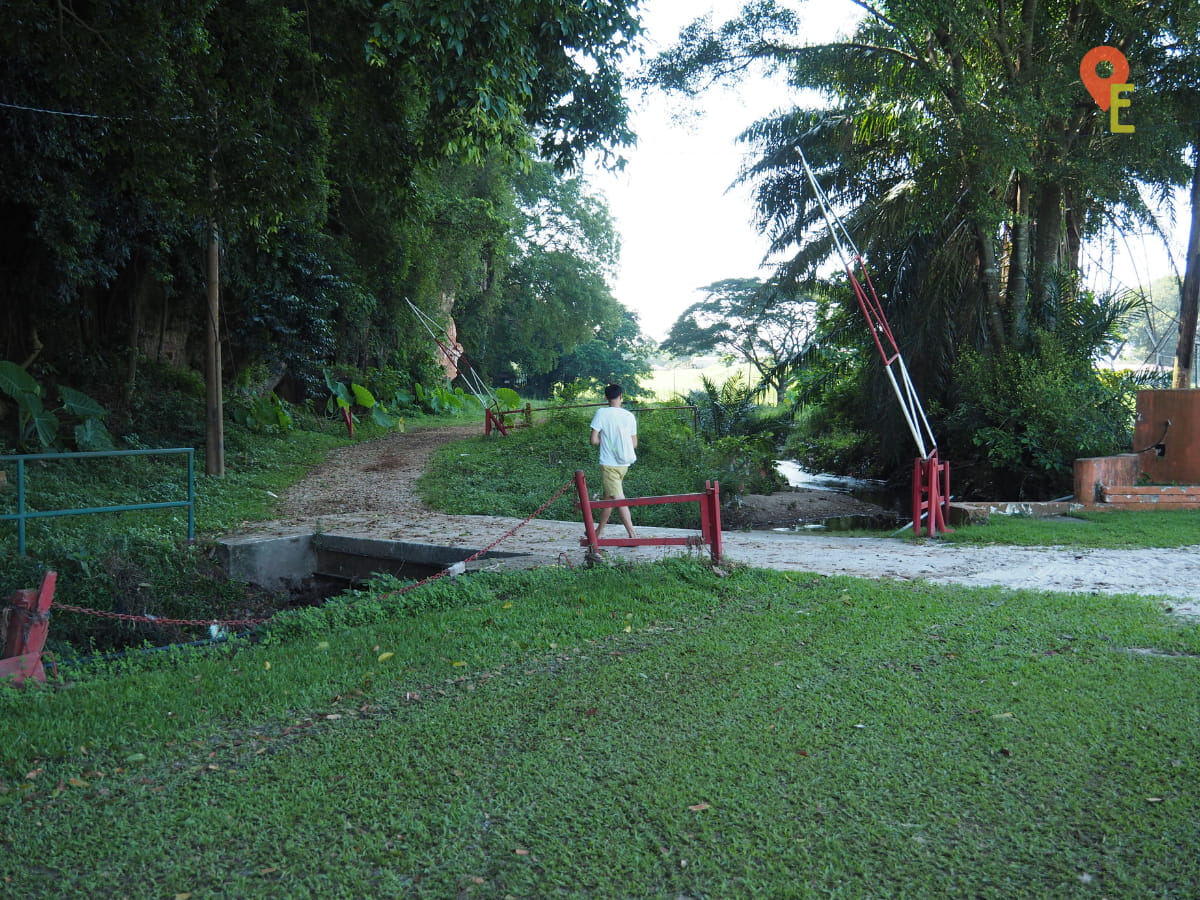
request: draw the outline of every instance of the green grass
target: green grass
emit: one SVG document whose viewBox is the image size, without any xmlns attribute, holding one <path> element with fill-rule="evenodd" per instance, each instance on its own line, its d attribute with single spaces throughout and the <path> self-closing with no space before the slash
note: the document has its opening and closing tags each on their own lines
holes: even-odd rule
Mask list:
<svg viewBox="0 0 1200 900">
<path fill-rule="evenodd" d="M 1164 613 L 1155 599 L 936 586 L 734 568 L 723 577 L 696 558 L 639 567 L 558 568 L 440 580 L 414 589 L 388 578 L 317 608 L 281 614 L 252 637 L 209 648 L 130 653 L 106 662 L 66 666 L 50 685 L 0 693 L 0 896 L 25 897 L 981 897 L 1192 897 L 1200 893 L 1200 836 L 1194 809 L 1200 782 L 1200 628 Z M 575 469 L 594 464 L 583 418 L 561 415 L 538 429 L 448 446 L 421 485 L 432 496 L 526 514 Z M 1189 514 L 1138 511 L 1051 521 L 999 517 L 942 539 L 1029 544 L 1104 540 L 1088 546 L 1179 546 L 1199 543 Z M 266 490 L 280 489 L 343 438 L 329 435 L 233 446 L 230 481 L 203 488 L 225 498 L 205 521 L 215 526 L 271 507 Z M 667 417 L 645 427 L 633 493 L 675 493 L 704 475 L 703 457 Z"/>
<path fill-rule="evenodd" d="M 9 846 L 0 873 L 9 896 L 576 897 L 1189 897 L 1200 887 L 1195 809 L 1200 743 L 1197 629 L 1164 616 L 1150 600 L 948 588 L 736 569 L 726 578 L 685 560 L 639 568 L 561 569 L 443 581 L 377 602 L 364 596 L 286 617 L 266 644 L 154 663 L 135 658 L 70 686 L 0 696 L 6 738 L 0 746 L 0 821 Z"/>
<path fill-rule="evenodd" d="M 986 524 L 956 526 L 954 531 L 938 538 L 948 543 L 995 544 L 1026 546 L 1053 545 L 1075 546 L 1083 548 L 1116 548 L 1129 549 L 1146 547 L 1173 548 L 1200 545 L 1200 511 L 1194 510 L 1135 510 L 1079 511 L 1066 516 L 1045 519 L 1023 516 L 992 515 Z"/>
<path fill-rule="evenodd" d="M 434 455 L 417 485 L 423 499 L 434 509 L 453 514 L 475 514 L 526 517 L 573 479 L 576 469 L 585 471 L 593 495 L 599 492 L 597 449 L 589 444 L 591 409 L 566 409 L 550 413 L 533 428 L 517 428 L 507 436 L 480 437 L 446 446 Z M 627 496 L 659 496 L 702 491 L 705 482 L 721 476 L 706 447 L 691 434 L 689 413 L 673 410 L 639 412 L 638 460 L 630 469 L 625 482 Z M 696 528 L 699 522 L 697 503 L 640 507 L 634 512 L 638 523 L 651 526 Z M 543 513 L 544 518 L 578 521 L 573 487 Z"/>
</svg>

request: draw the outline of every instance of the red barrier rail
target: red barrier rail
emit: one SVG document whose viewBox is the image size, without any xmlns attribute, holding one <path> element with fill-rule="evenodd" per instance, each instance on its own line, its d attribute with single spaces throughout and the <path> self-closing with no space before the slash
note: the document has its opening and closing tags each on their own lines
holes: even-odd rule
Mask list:
<svg viewBox="0 0 1200 900">
<path fill-rule="evenodd" d="M 585 473 L 577 469 L 575 479 L 586 537 L 580 539 L 580 546 L 586 546 L 594 554 L 603 546 L 689 546 L 701 543 L 709 545 L 713 564 L 719 564 L 723 556 L 720 515 L 719 482 L 706 482 L 704 493 L 592 501 L 588 492 Z M 681 502 L 699 502 L 701 515 L 701 534 L 698 542 L 695 537 L 598 538 L 592 510 L 600 509 L 652 505 Z"/>
<path fill-rule="evenodd" d="M 532 424 L 532 413 L 542 411 L 553 411 L 567 409 L 594 408 L 609 405 L 604 403 L 592 403 L 534 408 L 529 403 L 522 409 L 502 411 L 485 410 L 484 434 L 489 437 L 494 429 L 503 435 L 507 435 L 513 426 L 504 423 L 504 417 L 511 415 L 522 415 L 526 425 Z M 626 407 L 629 411 L 636 414 L 652 411 L 691 410 L 693 418 L 693 430 L 698 432 L 698 408 L 692 404 L 683 406 L 656 407 Z"/>
<path fill-rule="evenodd" d="M 48 632 L 50 608 L 56 584 L 57 575 L 55 571 L 46 571 L 40 589 L 25 589 L 14 592 L 8 599 L 8 606 L 5 612 L 7 618 L 3 651 L 0 661 L 0 679 L 10 678 L 14 684 L 20 684 L 30 678 L 41 683 L 46 681 L 42 660 L 42 652 Z"/>
<path fill-rule="evenodd" d="M 949 512 L 950 488 L 949 463 L 939 461 L 936 448 L 927 459 L 917 458 L 914 462 L 912 506 L 914 535 L 922 536 L 922 522 L 925 521 L 926 533 L 931 537 L 952 531 L 947 524 Z"/>
</svg>

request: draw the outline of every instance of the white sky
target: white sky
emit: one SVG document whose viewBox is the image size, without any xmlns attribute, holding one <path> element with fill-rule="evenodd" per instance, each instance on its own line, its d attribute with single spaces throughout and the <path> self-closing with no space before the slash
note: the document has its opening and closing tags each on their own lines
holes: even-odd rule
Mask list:
<svg viewBox="0 0 1200 900">
<path fill-rule="evenodd" d="M 695 106 L 657 94 L 632 100 L 632 127 L 639 137 L 638 146 L 625 153 L 630 162 L 621 173 L 592 172 L 588 180 L 606 199 L 622 239 L 621 264 L 613 287 L 616 299 L 638 314 L 643 331 L 656 341 L 663 339 L 678 316 L 704 294 L 699 289 L 722 278 L 767 277 L 771 271 L 762 265 L 768 244 L 753 226 L 754 209 L 748 185 L 730 188 L 744 162 L 746 148 L 735 140 L 748 125 L 788 105 L 789 91 L 785 84 L 756 78 L 743 80 L 737 87 L 709 89 Z M 736 16 L 740 0 L 644 0 L 641 9 L 651 53 L 672 45 L 681 27 L 710 11 L 716 24 Z M 800 6 L 809 41 L 826 41 L 850 30 L 862 11 L 847 0 L 815 0 Z M 1133 240 L 1127 252 L 1109 260 L 1120 285 L 1137 286 L 1169 272 L 1162 249 Z M 1097 289 L 1111 288 L 1110 279 L 1097 277 Z M 680 111 L 685 114 L 683 124 L 675 117 Z"/>
<path fill-rule="evenodd" d="M 663 339 L 678 316 L 704 294 L 696 289 L 725 278 L 768 276 L 768 269 L 759 269 L 768 245 L 752 225 L 754 209 L 748 185 L 729 190 L 741 167 L 746 149 L 735 140 L 748 125 L 786 105 L 788 90 L 785 84 L 749 78 L 734 88 L 710 89 L 695 106 L 703 115 L 691 118 L 692 105 L 656 94 L 645 99 L 633 98 L 632 127 L 639 137 L 638 146 L 625 154 L 630 162 L 620 174 L 594 173 L 590 182 L 606 198 L 622 239 L 621 265 L 614 287 L 615 298 L 638 314 L 643 331 L 655 340 Z M 641 8 L 651 53 L 672 45 L 681 27 L 710 11 L 716 24 L 734 17 L 742 4 L 736 0 L 644 0 Z M 832 38 L 857 10 L 846 0 L 824 0 L 802 8 L 813 20 L 812 40 Z M 681 125 L 674 115 L 681 110 L 689 121 Z"/>
</svg>

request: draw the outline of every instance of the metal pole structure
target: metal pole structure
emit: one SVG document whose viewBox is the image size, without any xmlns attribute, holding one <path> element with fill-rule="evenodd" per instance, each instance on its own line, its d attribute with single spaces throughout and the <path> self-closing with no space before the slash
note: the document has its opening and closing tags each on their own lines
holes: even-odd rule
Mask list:
<svg viewBox="0 0 1200 900">
<path fill-rule="evenodd" d="M 948 469 L 938 460 L 937 443 L 902 355 L 897 344 L 861 255 L 818 181 L 802 151 L 798 146 L 796 150 L 838 255 L 848 276 L 893 390 L 920 455 L 914 468 L 913 509 L 914 528 L 919 534 L 922 508 L 928 508 L 928 526 L 930 536 L 946 531 L 946 508 L 949 502 Z M 855 274 L 855 262 L 862 275 L 861 281 Z"/>
</svg>

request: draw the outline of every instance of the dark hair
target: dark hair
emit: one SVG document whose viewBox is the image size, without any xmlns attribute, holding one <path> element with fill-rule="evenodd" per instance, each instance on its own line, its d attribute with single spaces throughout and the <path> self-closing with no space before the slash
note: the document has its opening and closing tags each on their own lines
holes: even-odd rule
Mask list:
<svg viewBox="0 0 1200 900">
<path fill-rule="evenodd" d="M 622 396 L 623 392 L 621 386 L 617 384 L 611 384 L 605 387 L 604 394 L 605 398 L 610 401 Z"/>
</svg>

